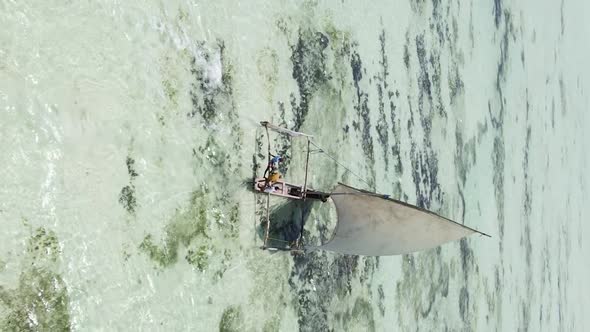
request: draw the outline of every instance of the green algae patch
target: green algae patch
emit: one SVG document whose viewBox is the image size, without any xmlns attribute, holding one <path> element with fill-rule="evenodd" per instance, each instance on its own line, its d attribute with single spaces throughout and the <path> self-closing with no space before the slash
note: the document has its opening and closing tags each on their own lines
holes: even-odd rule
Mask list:
<svg viewBox="0 0 590 332">
<path fill-rule="evenodd" d="M 357 298 L 357 299 L 352 310 L 352 317 L 356 322 L 354 323 L 359 323 L 363 325 L 366 329 L 363 330 L 370 331 L 375 331 L 375 326 L 373 310 L 371 304 L 366 300 L 361 298 Z"/>
<path fill-rule="evenodd" d="M 178 261 L 178 253 L 180 245 L 187 247 L 195 238 L 200 237 L 204 239 L 208 238 L 207 231 L 207 203 L 202 193 L 194 193 L 189 208 L 185 211 L 177 213 L 166 227 L 165 232 L 164 242 L 161 246 L 155 245 L 152 235 L 147 235 L 138 248 L 147 254 L 155 262 L 162 267 L 170 266 Z"/>
<path fill-rule="evenodd" d="M 280 329 L 280 323 L 281 321 L 279 316 L 274 316 L 267 321 L 266 322 L 262 330 L 264 332 L 270 332 L 279 331 Z"/>
<path fill-rule="evenodd" d="M 364 298 L 358 297 L 355 301 L 353 307 L 340 312 L 334 312 L 334 321 L 331 330 L 370 331 L 375 331 L 375 325 L 373 309 L 371 303 Z"/>
<path fill-rule="evenodd" d="M 69 300 L 67 289 L 65 283 L 59 274 L 55 272 L 60 253 L 58 239 L 54 232 L 41 227 L 36 229 L 27 242 L 25 261 L 25 269 L 21 271 L 16 289 L 9 289 L 0 284 L 0 331 L 70 331 Z"/>
<path fill-rule="evenodd" d="M 243 315 L 240 306 L 228 306 L 224 311 L 221 317 L 219 325 L 219 332 L 233 332 L 242 331 L 241 327 L 243 324 Z"/>
<path fill-rule="evenodd" d="M 232 251 L 229 249 L 224 249 L 223 252 L 223 258 L 222 258 L 220 266 L 217 271 L 216 271 L 214 276 L 216 280 L 220 280 L 230 266 L 232 257 Z"/>
<path fill-rule="evenodd" d="M 210 246 L 204 245 L 194 250 L 189 250 L 186 257 L 185 257 L 188 263 L 195 266 L 202 272 L 206 270 L 208 266 L 209 262 L 209 258 L 212 252 Z"/>
<path fill-rule="evenodd" d="M 28 240 L 27 245 L 27 252 L 30 258 L 34 260 L 35 262 L 44 259 L 46 259 L 52 262 L 56 262 L 60 252 L 59 249 L 59 244 L 56 236 L 53 231 L 47 231 L 43 228 L 39 228 L 35 230 L 35 231 L 33 236 Z"/>
<path fill-rule="evenodd" d="M 238 202 L 232 206 L 229 213 L 229 217 L 227 221 L 221 224 L 224 231 L 224 237 L 231 239 L 237 239 L 239 235 L 239 228 L 240 214 L 239 210 L 240 208 Z"/>
<path fill-rule="evenodd" d="M 209 136 L 206 141 L 205 145 L 198 147 L 197 149 L 199 153 L 197 154 L 195 150 L 195 156 L 200 163 L 208 163 L 213 167 L 217 169 L 223 170 L 227 168 L 226 164 L 230 158 L 229 153 L 222 147 L 219 144 L 213 136 Z"/>
<path fill-rule="evenodd" d="M 191 125 L 202 126 L 207 132 L 205 137 L 199 137 L 190 150 L 192 154 L 191 161 L 195 178 L 201 179 L 207 183 L 219 183 L 226 184 L 210 190 L 205 183 L 195 188 L 190 198 L 168 217 L 161 221 L 163 229 L 147 232 L 138 245 L 140 254 L 147 256 L 157 268 L 169 268 L 177 263 L 184 264 L 183 259 L 194 271 L 208 274 L 215 281 L 219 280 L 231 264 L 232 251 L 240 247 L 238 242 L 240 221 L 240 206 L 234 197 L 237 187 L 232 188 L 231 184 L 235 183 L 243 167 L 241 155 L 243 134 L 233 95 L 234 68 L 224 42 L 220 39 L 214 42 L 198 40 L 194 46 L 197 52 L 182 54 L 181 58 L 187 61 L 187 66 L 180 68 L 164 59 L 162 71 L 168 74 L 162 82 L 162 94 L 168 106 L 180 103 L 187 97 L 191 105 L 185 114 Z M 232 142 L 227 142 L 227 131 L 232 133 Z M 165 125 L 165 118 L 159 122 Z M 182 76 L 189 81 L 180 80 Z"/>
<path fill-rule="evenodd" d="M 63 280 L 58 274 L 40 268 L 32 268 L 20 274 L 18 289 L 10 291 L 0 286 L 0 304 L 3 314 L 0 318 L 0 330 L 5 331 L 70 331 L 69 300 L 66 286 Z"/>
<path fill-rule="evenodd" d="M 178 254 L 177 253 L 178 243 L 176 242 L 172 243 L 172 246 L 166 245 L 162 246 L 162 248 L 155 244 L 153 240 L 152 235 L 147 235 L 144 239 L 139 246 L 140 251 L 142 251 L 147 254 L 150 259 L 158 264 L 163 267 L 166 267 L 176 262 Z"/>
<path fill-rule="evenodd" d="M 172 82 L 168 80 L 165 80 L 161 82 L 164 90 L 164 92 L 168 100 L 172 106 L 174 108 L 178 107 L 178 90 Z"/>
<path fill-rule="evenodd" d="M 145 254 L 160 267 L 165 268 L 178 262 L 181 250 L 186 249 L 185 260 L 196 269 L 203 272 L 210 267 L 210 257 L 222 255 L 223 258 L 217 271 L 216 276 L 220 278 L 226 270 L 232 255 L 227 249 L 222 252 L 212 244 L 218 240 L 225 239 L 236 239 L 239 234 L 239 204 L 234 204 L 227 207 L 227 198 L 221 199 L 214 198 L 205 185 L 198 190 L 193 192 L 189 201 L 188 207 L 177 211 L 168 222 L 164 230 L 164 236 L 160 243 L 149 233 L 139 245 L 139 250 Z"/>
</svg>

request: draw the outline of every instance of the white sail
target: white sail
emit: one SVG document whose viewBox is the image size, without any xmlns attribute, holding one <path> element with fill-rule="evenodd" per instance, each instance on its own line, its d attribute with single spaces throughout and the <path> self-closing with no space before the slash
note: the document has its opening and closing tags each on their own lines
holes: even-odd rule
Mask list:
<svg viewBox="0 0 590 332">
<path fill-rule="evenodd" d="M 267 121 L 261 121 L 260 123 L 262 126 L 272 130 L 279 133 L 285 134 L 292 137 L 313 137 L 313 135 L 311 135 L 303 133 L 290 130 L 286 128 L 280 127 L 272 124 Z"/>
<path fill-rule="evenodd" d="M 478 233 L 489 236 L 476 230 L 467 227 L 433 213 L 403 202 L 387 198 L 382 195 L 359 190 L 339 183 L 331 197 L 336 207 L 338 218 L 337 225 L 331 240 L 317 248 L 348 254 L 374 256 L 403 254 L 436 247 L 444 243 L 460 239 L 473 233 Z"/>
</svg>

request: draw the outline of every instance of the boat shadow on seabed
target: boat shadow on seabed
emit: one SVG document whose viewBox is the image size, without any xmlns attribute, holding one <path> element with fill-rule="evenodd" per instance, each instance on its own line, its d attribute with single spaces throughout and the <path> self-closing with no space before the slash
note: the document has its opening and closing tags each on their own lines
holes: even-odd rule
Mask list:
<svg viewBox="0 0 590 332">
<path fill-rule="evenodd" d="M 270 212 L 270 221 L 269 234 L 267 243 L 267 247 L 272 248 L 285 248 L 287 251 L 299 239 L 302 234 L 305 223 L 311 211 L 313 201 L 308 200 L 306 201 L 288 201 L 280 204 L 272 208 Z M 257 225 L 257 234 L 260 239 L 264 241 L 265 233 L 265 222 L 263 221 Z"/>
<path fill-rule="evenodd" d="M 310 191 L 311 195 L 315 194 L 318 198 L 305 200 L 298 199 L 288 200 L 272 205 L 270 209 L 268 217 L 272 222 L 269 223 L 268 237 L 265 248 L 272 250 L 290 251 L 297 250 L 300 241 L 304 232 L 304 227 L 314 205 L 321 201 L 325 202 L 327 198 L 325 193 Z M 266 228 L 266 213 L 262 219 L 257 216 L 256 229 L 256 237 L 264 243 Z M 247 187 L 249 191 L 256 193 L 261 193 L 253 189 L 253 180 L 247 180 L 242 183 Z"/>
</svg>

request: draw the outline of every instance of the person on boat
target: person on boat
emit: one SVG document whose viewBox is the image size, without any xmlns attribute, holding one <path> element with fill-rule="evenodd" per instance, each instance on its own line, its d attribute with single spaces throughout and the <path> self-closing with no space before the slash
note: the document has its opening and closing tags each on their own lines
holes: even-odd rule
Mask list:
<svg viewBox="0 0 590 332">
<path fill-rule="evenodd" d="M 270 160 L 264 173 L 264 178 L 266 179 L 265 184 L 265 190 L 272 189 L 272 185 L 278 181 L 281 177 L 281 175 L 278 168 L 280 163 L 285 159 L 279 155 L 276 156 L 272 156 L 271 160 Z"/>
</svg>

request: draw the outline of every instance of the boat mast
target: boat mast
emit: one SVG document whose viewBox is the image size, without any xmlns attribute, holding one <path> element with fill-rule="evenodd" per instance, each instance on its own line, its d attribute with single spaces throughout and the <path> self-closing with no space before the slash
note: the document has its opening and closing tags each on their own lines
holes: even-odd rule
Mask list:
<svg viewBox="0 0 590 332">
<path fill-rule="evenodd" d="M 263 245 L 263 249 L 266 249 L 269 237 L 270 225 L 270 195 L 268 192 L 267 196 L 266 207 L 266 224 L 264 241 Z M 271 160 L 271 156 L 270 155 L 271 149 L 269 133 L 268 122 L 264 123 L 260 122 L 262 123 L 266 130 L 267 142 L 267 164 L 269 165 Z"/>
<path fill-rule="evenodd" d="M 310 140 L 308 136 L 307 141 L 307 152 L 306 159 L 305 172 L 305 176 L 302 193 L 302 198 L 303 202 L 305 202 L 307 194 L 307 188 L 308 170 L 310 151 Z M 299 235 L 296 241 L 296 248 L 301 250 L 300 246 L 301 244 L 301 240 L 303 233 L 305 218 L 305 213 L 302 212 L 301 228 L 300 229 Z"/>
<path fill-rule="evenodd" d="M 308 137 L 307 140 L 307 152 L 305 170 L 305 176 L 302 194 L 303 201 L 306 197 L 306 190 L 308 175 L 308 170 L 310 151 L 310 141 Z"/>
</svg>

